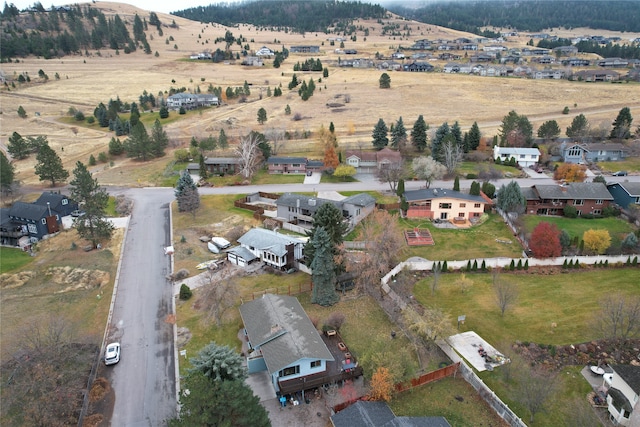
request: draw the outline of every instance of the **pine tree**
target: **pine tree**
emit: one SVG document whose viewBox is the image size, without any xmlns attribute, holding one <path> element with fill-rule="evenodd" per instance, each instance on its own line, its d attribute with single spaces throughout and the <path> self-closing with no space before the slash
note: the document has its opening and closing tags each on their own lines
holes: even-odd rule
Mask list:
<svg viewBox="0 0 640 427">
<path fill-rule="evenodd" d="M 105 189 L 100 187 L 97 180 L 93 178 L 85 165 L 81 162 L 77 162 L 76 167 L 73 172 L 74 177 L 70 184 L 70 188 L 71 198 L 80 204 L 85 214 L 75 221 L 76 230 L 80 236 L 90 241 L 94 247 L 100 242 L 111 238 L 114 228 L 111 222 L 106 219 L 105 214 L 109 199 L 109 196 Z"/>
<path fill-rule="evenodd" d="M 372 142 L 374 147 L 379 150 L 385 147 L 389 144 L 388 133 L 388 128 L 382 118 L 380 118 L 373 130 L 372 136 L 373 140 Z"/>
<path fill-rule="evenodd" d="M 468 146 L 470 151 L 473 150 L 477 150 L 480 144 L 481 138 L 481 133 L 479 128 L 477 122 L 474 122 L 470 129 L 468 133 Z"/>
<path fill-rule="evenodd" d="M 60 182 L 66 180 L 69 176 L 69 172 L 64 169 L 61 159 L 53 149 L 49 147 L 48 142 L 39 147 L 39 151 L 36 157 L 37 162 L 34 168 L 36 173 L 41 181 L 50 180 L 52 187 L 55 186 L 56 182 Z"/>
<path fill-rule="evenodd" d="M 206 180 L 208 176 L 208 172 L 206 167 L 205 160 L 204 156 L 201 153 L 199 156 L 199 175 L 201 179 L 205 179 Z"/>
<path fill-rule="evenodd" d="M 220 132 L 218 138 L 218 144 L 220 147 L 221 148 L 227 148 L 228 146 L 228 139 L 224 130 L 225 129 L 220 129 Z"/>
<path fill-rule="evenodd" d="M 3 194 L 7 194 L 11 190 L 15 177 L 15 170 L 14 166 L 10 163 L 4 152 L 0 151 L 0 188 Z"/>
<path fill-rule="evenodd" d="M 266 110 L 262 107 L 258 110 L 257 116 L 257 120 L 261 125 L 265 123 L 267 120 L 267 114 Z"/>
<path fill-rule="evenodd" d="M 336 256 L 338 248 L 343 243 L 343 237 L 346 232 L 348 227 L 342 216 L 342 212 L 332 203 L 323 203 L 316 212 L 313 217 L 313 227 L 307 234 L 309 238 L 304 250 L 307 265 L 311 264 L 315 255 L 315 247 L 310 243 L 314 236 L 317 229 L 322 228 L 329 234 L 332 245 L 333 254 Z"/>
<path fill-rule="evenodd" d="M 17 132 L 13 132 L 12 136 L 8 140 L 7 151 L 14 159 L 19 160 L 26 159 L 29 155 L 30 149 L 28 144 L 26 140 Z"/>
<path fill-rule="evenodd" d="M 132 157 L 143 161 L 147 160 L 153 156 L 152 142 L 143 124 L 140 122 L 135 126 L 133 127 L 128 139 L 123 144 L 124 149 L 128 157 Z"/>
<path fill-rule="evenodd" d="M 162 157 L 165 153 L 165 149 L 168 145 L 169 139 L 167 133 L 164 131 L 159 119 L 156 119 L 152 128 L 150 138 L 151 148 L 150 146 L 151 155 L 155 157 Z"/>
<path fill-rule="evenodd" d="M 197 187 L 188 171 L 184 170 L 176 183 L 176 187 L 174 192 L 178 206 L 178 211 L 191 213 L 195 217 L 196 212 L 200 205 L 200 198 Z"/>
<path fill-rule="evenodd" d="M 453 190 L 459 192 L 460 190 L 460 183 L 459 178 L 456 174 L 455 180 L 454 178 Z"/>
<path fill-rule="evenodd" d="M 421 114 L 414 124 L 411 133 L 411 142 L 414 147 L 417 151 L 421 152 L 425 150 L 427 146 L 427 131 L 429 127 L 424 120 L 423 116 Z"/>
<path fill-rule="evenodd" d="M 391 132 L 391 146 L 399 149 L 403 148 L 407 140 L 407 132 L 405 126 L 404 126 L 402 117 L 400 117 L 396 123 Z"/>
<path fill-rule="evenodd" d="M 26 118 L 27 116 L 27 114 L 24 108 L 20 105 L 18 108 L 17 112 L 20 118 Z"/>
<path fill-rule="evenodd" d="M 400 178 L 398 182 L 396 193 L 397 196 L 401 197 L 404 195 L 405 189 L 405 183 L 404 179 Z"/>
<path fill-rule="evenodd" d="M 247 376 L 246 368 L 243 365 L 243 359 L 236 351 L 225 345 L 219 345 L 214 342 L 211 342 L 200 350 L 197 356 L 190 359 L 190 363 L 192 367 L 188 369 L 188 373 L 200 372 L 210 379 L 215 382 L 234 381 L 243 381 Z"/>
<path fill-rule="evenodd" d="M 612 123 L 613 128 L 610 134 L 610 139 L 625 139 L 630 138 L 631 134 L 631 127 L 633 119 L 631 115 L 630 109 L 627 107 L 623 107 L 620 111 L 614 122 Z"/>
<path fill-rule="evenodd" d="M 390 76 L 386 73 L 383 73 L 379 79 L 379 87 L 383 89 L 386 89 L 391 87 L 391 80 Z"/>
<path fill-rule="evenodd" d="M 310 266 L 312 271 L 313 290 L 311 300 L 312 303 L 324 306 L 329 306 L 333 305 L 339 301 L 339 296 L 335 289 L 336 277 L 331 238 L 323 227 L 320 227 L 315 230 L 313 238 L 310 242 L 313 245 L 315 254 L 312 262 Z"/>
</svg>

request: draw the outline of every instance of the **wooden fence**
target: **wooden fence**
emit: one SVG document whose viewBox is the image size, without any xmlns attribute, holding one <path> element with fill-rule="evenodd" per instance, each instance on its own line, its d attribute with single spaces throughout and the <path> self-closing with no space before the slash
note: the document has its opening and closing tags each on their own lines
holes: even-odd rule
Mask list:
<svg viewBox="0 0 640 427">
<path fill-rule="evenodd" d="M 308 283 L 301 283 L 297 285 L 291 285 L 274 288 L 270 288 L 259 292 L 253 292 L 251 300 L 254 300 L 261 297 L 265 294 L 269 293 L 279 295 L 287 295 L 289 296 L 296 295 L 312 291 L 314 285 L 310 282 Z"/>
<path fill-rule="evenodd" d="M 446 377 L 453 375 L 458 371 L 460 363 L 458 362 L 428 373 L 422 375 L 416 378 L 411 379 L 409 383 L 398 383 L 394 385 L 396 392 L 402 392 L 428 383 L 433 382 Z"/>
</svg>

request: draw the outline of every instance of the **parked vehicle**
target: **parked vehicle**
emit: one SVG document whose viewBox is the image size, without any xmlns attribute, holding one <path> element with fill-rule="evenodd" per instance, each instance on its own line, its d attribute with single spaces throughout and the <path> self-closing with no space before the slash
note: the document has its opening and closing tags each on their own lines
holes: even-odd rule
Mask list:
<svg viewBox="0 0 640 427">
<path fill-rule="evenodd" d="M 627 171 L 618 171 L 611 174 L 614 176 L 627 176 Z"/>
<path fill-rule="evenodd" d="M 105 353 L 104 361 L 106 365 L 112 365 L 118 363 L 120 359 L 121 348 L 120 343 L 116 342 L 108 344 Z"/>
<path fill-rule="evenodd" d="M 71 216 L 76 218 L 81 216 L 85 215 L 85 212 L 80 210 L 75 210 L 71 212 Z"/>
</svg>

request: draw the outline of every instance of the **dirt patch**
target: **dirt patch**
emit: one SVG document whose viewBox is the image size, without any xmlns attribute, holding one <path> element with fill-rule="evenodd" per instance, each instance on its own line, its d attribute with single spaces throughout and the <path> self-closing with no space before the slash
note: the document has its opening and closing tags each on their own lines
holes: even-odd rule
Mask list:
<svg viewBox="0 0 640 427">
<path fill-rule="evenodd" d="M 0 288 L 5 289 L 12 289 L 20 287 L 36 276 L 36 273 L 33 271 L 23 271 L 18 273 L 10 274 L 7 273 L 0 275 Z"/>
<path fill-rule="evenodd" d="M 103 377 L 98 377 L 92 385 L 90 393 L 90 401 L 88 410 L 83 422 L 83 427 L 108 427 L 112 415 L 115 402 L 115 393 L 108 380 Z"/>
<path fill-rule="evenodd" d="M 111 390 L 110 384 L 106 378 L 101 377 L 96 379 L 92 385 L 89 396 L 90 402 L 94 403 L 104 398 Z"/>
<path fill-rule="evenodd" d="M 68 292 L 75 290 L 86 289 L 98 289 L 109 283 L 110 275 L 107 271 L 91 270 L 66 266 L 64 267 L 55 267 L 49 268 L 46 272 L 47 277 L 53 282 L 60 285 L 69 285 L 62 289 L 55 292 L 59 293 Z"/>
</svg>

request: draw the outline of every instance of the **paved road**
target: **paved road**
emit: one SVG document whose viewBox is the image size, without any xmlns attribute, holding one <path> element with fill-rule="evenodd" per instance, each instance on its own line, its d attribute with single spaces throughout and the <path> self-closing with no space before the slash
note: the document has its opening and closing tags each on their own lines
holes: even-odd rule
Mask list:
<svg viewBox="0 0 640 427">
<path fill-rule="evenodd" d="M 173 199 L 173 193 L 167 189 L 133 189 L 127 191 L 128 196 L 136 199 L 126 239 L 112 319 L 109 339 L 120 340 L 122 347 L 121 362 L 112 368 L 110 380 L 115 393 L 115 404 L 111 421 L 111 426 L 124 427 L 147 426 L 155 427 L 165 425 L 167 420 L 176 416 L 176 387 L 173 325 L 167 317 L 173 313 L 173 301 L 172 288 L 165 278 L 170 269 L 169 258 L 164 255 L 163 247 L 168 245 L 170 239 L 168 203 Z"/>
</svg>

